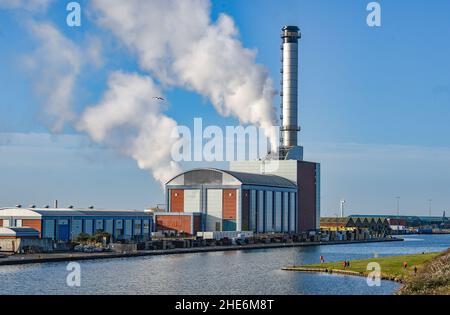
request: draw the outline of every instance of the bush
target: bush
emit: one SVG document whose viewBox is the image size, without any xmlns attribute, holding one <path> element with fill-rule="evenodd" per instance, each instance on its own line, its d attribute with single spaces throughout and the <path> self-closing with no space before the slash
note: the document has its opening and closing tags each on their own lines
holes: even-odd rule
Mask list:
<svg viewBox="0 0 450 315">
<path fill-rule="evenodd" d="M 111 235 L 110 233 L 104 231 L 98 230 L 97 230 L 91 238 L 91 241 L 96 242 L 102 242 L 104 237 L 105 238 L 108 240 L 110 239 Z"/>
<path fill-rule="evenodd" d="M 83 232 L 81 233 L 77 236 L 75 238 L 75 242 L 85 243 L 86 242 L 89 240 L 90 240 L 90 235 L 86 233 Z"/>
</svg>

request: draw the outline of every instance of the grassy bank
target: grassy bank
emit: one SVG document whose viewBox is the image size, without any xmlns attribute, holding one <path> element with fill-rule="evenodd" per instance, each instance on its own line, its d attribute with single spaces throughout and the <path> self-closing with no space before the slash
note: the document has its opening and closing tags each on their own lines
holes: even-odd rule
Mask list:
<svg viewBox="0 0 450 315">
<path fill-rule="evenodd" d="M 401 295 L 430 295 L 428 294 L 437 295 L 450 295 L 450 250 L 424 263 L 416 275 L 407 274 L 404 285 L 397 293 Z"/>
<path fill-rule="evenodd" d="M 442 253 L 425 253 L 423 254 L 419 254 L 396 256 L 383 257 L 360 260 L 356 260 L 350 261 L 350 266 L 345 268 L 344 267 L 342 262 L 334 262 L 290 267 L 284 268 L 284 270 L 297 271 L 329 272 L 334 273 L 342 273 L 355 275 L 366 276 L 372 271 L 367 271 L 367 265 L 372 262 L 376 262 L 380 264 L 381 268 L 381 275 L 382 279 L 392 280 L 400 282 L 404 282 L 414 276 L 417 276 L 423 272 L 424 266 L 427 266 L 427 263 L 433 261 L 442 255 Z M 405 269 L 402 263 L 407 262 L 408 266 Z M 414 267 L 417 267 L 417 275 L 414 274 Z"/>
</svg>

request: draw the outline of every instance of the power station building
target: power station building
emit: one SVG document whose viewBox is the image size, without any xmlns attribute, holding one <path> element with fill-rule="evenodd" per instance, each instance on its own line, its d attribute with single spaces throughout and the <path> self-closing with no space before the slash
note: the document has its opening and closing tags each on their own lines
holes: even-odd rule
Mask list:
<svg viewBox="0 0 450 315">
<path fill-rule="evenodd" d="M 230 162 L 230 169 L 233 171 L 245 171 L 249 173 L 256 174 L 274 175 L 285 178 L 295 184 L 298 211 L 297 218 L 297 231 L 303 231 L 316 230 L 320 228 L 320 164 L 312 162 L 293 160 L 269 160 L 265 161 L 236 161 Z"/>
<path fill-rule="evenodd" d="M 230 170 L 203 169 L 190 171 L 179 175 L 166 184 L 166 198 L 169 214 L 160 214 L 155 217 L 161 227 L 181 225 L 180 220 L 185 220 L 184 227 L 194 234 L 199 229 L 203 231 L 252 231 L 256 233 L 277 232 L 293 233 L 320 229 L 320 163 L 303 161 L 303 147 L 298 145 L 298 134 L 300 130 L 298 123 L 298 41 L 302 37 L 297 26 L 284 26 L 281 33 L 282 67 L 280 121 L 280 145 L 277 155 L 269 154 L 263 160 L 251 161 L 230 161 Z M 189 213 L 201 213 L 201 217 L 197 217 L 196 221 Z M 183 212 L 183 216 L 173 214 Z"/>
<path fill-rule="evenodd" d="M 166 195 L 169 213 L 155 213 L 155 219 L 158 230 L 168 230 L 172 229 L 180 231 L 180 225 L 184 233 L 193 234 L 199 231 L 253 231 L 257 233 L 276 232 L 295 233 L 298 229 L 297 186 L 291 180 L 275 175 L 265 175 L 214 169 L 196 169 L 178 175 L 166 184 Z"/>
</svg>

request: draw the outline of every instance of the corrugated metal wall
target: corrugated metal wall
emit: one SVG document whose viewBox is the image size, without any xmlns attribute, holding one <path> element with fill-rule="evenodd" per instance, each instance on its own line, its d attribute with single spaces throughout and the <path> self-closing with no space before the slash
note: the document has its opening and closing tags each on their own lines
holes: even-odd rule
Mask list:
<svg viewBox="0 0 450 315">
<path fill-rule="evenodd" d="M 265 226 L 264 225 L 265 221 L 264 219 L 265 215 L 264 191 L 259 190 L 258 192 L 257 190 L 257 232 L 259 233 L 263 233 L 264 231 Z"/>
<path fill-rule="evenodd" d="M 124 220 L 124 234 L 127 238 L 128 237 L 132 236 L 132 228 L 133 228 L 132 224 L 132 220 Z"/>
<path fill-rule="evenodd" d="M 283 195 L 283 212 L 282 216 L 283 218 L 283 222 L 282 231 L 284 232 L 288 232 L 289 230 L 289 220 L 288 222 L 289 216 L 289 194 L 288 192 L 284 192 Z"/>
<path fill-rule="evenodd" d="M 256 231 L 256 191 L 254 190 L 250 190 L 250 194 L 249 213 L 249 230 L 252 231 Z"/>
<path fill-rule="evenodd" d="M 282 196 L 281 192 L 275 192 L 275 230 L 277 231 L 281 231 L 282 227 Z"/>
<path fill-rule="evenodd" d="M 295 212 L 296 206 L 296 193 L 290 193 L 289 196 L 290 196 L 289 215 L 289 232 L 295 232 L 296 230 L 296 210 Z"/>
<path fill-rule="evenodd" d="M 248 231 L 249 229 L 249 218 L 250 198 L 250 191 L 248 190 L 242 190 L 242 194 L 241 219 L 241 230 L 244 231 Z"/>
<path fill-rule="evenodd" d="M 109 220 L 105 220 L 104 225 L 104 231 L 106 231 L 108 233 L 112 235 L 113 233 L 113 220 L 111 219 L 107 219 Z"/>
<path fill-rule="evenodd" d="M 275 194 L 271 191 L 267 191 L 269 192 L 266 192 L 266 218 L 265 231 L 270 232 L 274 231 L 274 213 L 273 208 L 274 210 L 273 203 L 273 194 Z"/>
<path fill-rule="evenodd" d="M 72 220 L 71 232 L 71 236 L 74 238 L 75 238 L 80 234 L 82 233 L 82 220 L 76 219 L 74 220 Z"/>
<path fill-rule="evenodd" d="M 201 212 L 201 200 L 200 198 L 201 194 L 201 190 L 199 189 L 185 189 L 184 192 L 184 202 L 183 211 L 179 211 L 182 212 Z M 175 212 L 177 211 L 172 211 Z"/>
<path fill-rule="evenodd" d="M 223 193 L 221 189 L 207 189 L 207 203 L 206 207 L 207 207 L 206 231 L 213 231 L 222 230 L 222 224 L 223 202 Z"/>
<path fill-rule="evenodd" d="M 93 220 L 85 220 L 84 223 L 84 232 L 90 235 L 94 234 L 93 233 Z"/>
<path fill-rule="evenodd" d="M 42 237 L 45 238 L 49 238 L 54 239 L 55 237 L 55 220 L 43 220 L 43 233 Z"/>
</svg>

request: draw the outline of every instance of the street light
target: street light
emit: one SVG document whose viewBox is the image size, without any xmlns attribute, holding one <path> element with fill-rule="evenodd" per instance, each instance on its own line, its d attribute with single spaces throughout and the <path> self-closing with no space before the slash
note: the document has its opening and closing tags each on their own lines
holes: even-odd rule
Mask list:
<svg viewBox="0 0 450 315">
<path fill-rule="evenodd" d="M 340 202 L 340 213 L 342 219 L 344 216 L 344 206 L 346 202 L 344 199 L 341 199 Z"/>
</svg>

